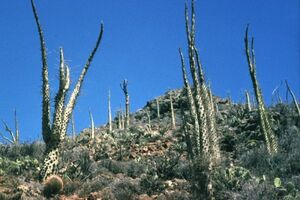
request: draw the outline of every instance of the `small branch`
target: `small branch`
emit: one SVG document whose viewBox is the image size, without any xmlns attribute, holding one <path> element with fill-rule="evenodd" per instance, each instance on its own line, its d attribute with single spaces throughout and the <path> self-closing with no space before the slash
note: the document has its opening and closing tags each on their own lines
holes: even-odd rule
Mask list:
<svg viewBox="0 0 300 200">
<path fill-rule="evenodd" d="M 17 141 L 16 140 L 16 139 L 13 132 L 8 126 L 5 121 L 2 120 L 3 123 L 5 127 L 5 130 L 9 133 L 11 137 L 13 142 Z"/>
<path fill-rule="evenodd" d="M 12 144 L 14 144 L 14 142 L 5 136 L 4 135 L 1 131 L 0 134 L 0 136 L 5 140 Z"/>
<path fill-rule="evenodd" d="M 250 111 L 252 110 L 251 105 L 250 96 L 248 91 L 246 89 L 245 93 L 246 101 L 247 110 Z"/>
<path fill-rule="evenodd" d="M 75 126 L 74 115 L 72 112 L 71 122 L 72 136 L 73 141 L 75 141 L 75 134 L 76 136 L 75 130 Z"/>
<path fill-rule="evenodd" d="M 91 139 L 93 140 L 95 136 L 95 132 L 94 123 L 93 116 L 90 110 L 89 113 L 91 125 Z"/>
<path fill-rule="evenodd" d="M 112 121 L 111 106 L 111 94 L 109 89 L 108 94 L 108 119 L 109 129 L 109 133 L 113 132 L 112 131 Z"/>
<path fill-rule="evenodd" d="M 171 115 L 172 125 L 172 129 L 175 129 L 176 127 L 175 115 L 173 106 L 173 102 L 171 92 L 170 95 L 170 103 Z"/>
<path fill-rule="evenodd" d="M 15 108 L 14 114 L 15 128 L 15 132 L 16 142 L 18 145 L 19 141 L 19 126 L 17 118 L 17 112 Z"/>
<path fill-rule="evenodd" d="M 285 82 L 288 90 L 291 95 L 297 111 L 299 118 L 300 116 L 300 110 L 299 106 L 297 102 L 296 96 L 295 95 L 291 89 L 286 79 Z"/>
<path fill-rule="evenodd" d="M 156 102 L 157 114 L 157 118 L 160 118 L 160 107 L 159 100 L 160 99 L 156 98 Z"/>
</svg>

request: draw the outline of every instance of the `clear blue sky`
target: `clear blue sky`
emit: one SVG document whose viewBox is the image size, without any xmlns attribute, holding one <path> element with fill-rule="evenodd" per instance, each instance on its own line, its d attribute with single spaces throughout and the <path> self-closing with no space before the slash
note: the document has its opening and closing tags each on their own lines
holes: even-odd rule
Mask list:
<svg viewBox="0 0 300 200">
<path fill-rule="evenodd" d="M 119 84 L 126 77 L 129 81 L 129 91 L 131 98 L 131 112 L 145 105 L 147 101 L 162 94 L 169 89 L 182 87 L 182 82 L 178 50 L 179 46 L 186 49 L 186 39 L 184 27 L 184 0 L 88 0 L 36 0 L 36 4 L 44 32 L 48 51 L 51 90 L 52 98 L 56 94 L 58 81 L 59 47 L 63 47 L 65 51 L 65 57 L 71 68 L 71 78 L 74 85 L 95 41 L 99 30 L 100 21 L 104 22 L 105 30 L 100 48 L 96 55 L 86 78 L 74 112 L 77 132 L 89 126 L 88 110 L 92 110 L 96 125 L 105 124 L 107 117 L 107 90 L 111 88 L 112 98 L 112 108 L 115 112 L 124 101 Z M 197 45 L 200 50 L 202 60 L 207 78 L 211 81 L 214 94 L 225 97 L 229 91 L 235 101 L 243 101 L 243 90 L 252 88 L 244 52 L 244 45 L 243 40 L 246 24 L 250 23 L 250 33 L 255 36 L 255 44 L 258 79 L 263 90 L 266 101 L 270 102 L 272 90 L 287 78 L 299 99 L 300 96 L 300 0 L 196 0 L 197 34 Z M 41 65 L 39 40 L 29 0 L 17 1 L 2 1 L 0 8 L 0 58 L 1 62 L 0 85 L 0 118 L 6 121 L 13 128 L 13 110 L 17 107 L 22 141 L 28 141 L 41 137 Z M 281 90 L 283 97 L 286 89 L 282 85 Z M 4 132 L 2 125 L 0 131 Z"/>
</svg>

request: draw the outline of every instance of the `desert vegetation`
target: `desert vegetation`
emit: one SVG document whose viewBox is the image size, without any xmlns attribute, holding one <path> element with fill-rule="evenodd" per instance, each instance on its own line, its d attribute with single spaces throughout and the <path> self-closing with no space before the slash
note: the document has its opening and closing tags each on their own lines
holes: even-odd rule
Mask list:
<svg viewBox="0 0 300 200">
<path fill-rule="evenodd" d="M 6 144 L 0 144 L 0 199 L 39 199 L 82 200 L 86 199 L 125 200 L 169 200 L 212 199 L 219 200 L 232 199 L 267 200 L 272 199 L 285 200 L 300 199 L 300 113 L 297 98 L 286 80 L 287 90 L 292 98 L 292 102 L 279 102 L 271 106 L 265 104 L 256 74 L 256 64 L 253 37 L 249 45 L 247 25 L 244 38 L 245 58 L 245 70 L 249 70 L 256 102 L 251 102 L 250 92 L 245 90 L 245 101 L 237 104 L 230 99 L 218 97 L 211 88 L 202 65 L 200 51 L 196 46 L 196 20 L 195 1 L 191 0 L 190 15 L 187 3 L 185 7 L 185 28 L 187 44 L 187 53 L 186 60 L 183 49 L 179 48 L 179 56 L 181 67 L 182 88 L 169 90 L 164 94 L 148 101 L 144 107 L 135 112 L 130 112 L 130 105 L 135 99 L 129 99 L 128 80 L 124 79 L 120 85 L 125 101 L 125 112 L 121 106 L 114 118 L 112 116 L 110 89 L 107 96 L 107 123 L 97 127 L 94 122 L 92 111 L 89 111 L 90 127 L 75 135 L 75 121 L 72 114 L 84 79 L 101 42 L 104 29 L 102 24 L 94 47 L 88 58 L 70 95 L 67 95 L 70 87 L 70 68 L 65 62 L 63 49 L 60 47 L 59 72 L 59 88 L 54 99 L 53 113 L 51 109 L 50 88 L 45 38 L 34 2 L 30 1 L 40 40 L 42 67 L 42 140 L 30 143 L 20 143 L 17 115 L 15 111 L 15 129 L 14 133 L 4 121 L 4 127 L 9 137 L 0 132 Z M 72 137 L 67 136 L 67 128 L 71 121 Z"/>
</svg>

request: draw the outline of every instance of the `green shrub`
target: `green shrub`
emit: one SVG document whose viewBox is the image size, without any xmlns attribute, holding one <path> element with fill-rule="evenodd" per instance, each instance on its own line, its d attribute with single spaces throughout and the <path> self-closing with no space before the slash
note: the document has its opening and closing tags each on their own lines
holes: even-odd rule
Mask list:
<svg viewBox="0 0 300 200">
<path fill-rule="evenodd" d="M 136 186 L 138 185 L 132 183 L 132 182 L 125 179 L 123 180 L 118 181 L 120 182 L 115 183 L 113 187 L 113 191 L 114 197 L 118 200 L 133 200 L 136 194 L 138 194 L 140 189 Z"/>
<path fill-rule="evenodd" d="M 25 176 L 30 174 L 35 175 L 37 175 L 39 171 L 39 163 L 37 159 L 27 156 L 23 157 L 21 157 L 15 160 L 16 161 L 3 157 L 2 159 L 0 156 L 0 174 L 5 175 L 3 174 L 18 175 L 25 175 Z"/>
</svg>

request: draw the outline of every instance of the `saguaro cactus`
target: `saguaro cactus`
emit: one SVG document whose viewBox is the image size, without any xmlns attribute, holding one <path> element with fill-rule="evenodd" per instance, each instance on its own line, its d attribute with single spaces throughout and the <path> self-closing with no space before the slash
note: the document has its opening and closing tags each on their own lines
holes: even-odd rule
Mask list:
<svg viewBox="0 0 300 200">
<path fill-rule="evenodd" d="M 251 45 L 251 51 L 249 47 L 248 36 L 248 25 L 245 32 L 245 40 L 244 38 L 245 46 L 245 51 L 247 59 L 250 74 L 254 90 L 257 103 L 258 107 L 260 126 L 262 132 L 265 138 L 266 143 L 268 152 L 271 155 L 277 153 L 278 148 L 277 139 L 270 125 L 270 122 L 268 116 L 266 112 L 264 103 L 261 90 L 258 83 L 256 76 L 256 63 L 254 49 L 254 38 L 252 38 Z"/>
<path fill-rule="evenodd" d="M 129 110 L 130 106 L 128 90 L 128 81 L 125 79 L 120 85 L 120 86 L 124 93 L 125 99 L 125 129 L 127 129 L 129 127 L 130 123 L 130 119 L 129 112 L 130 112 Z"/>
<path fill-rule="evenodd" d="M 57 169 L 60 152 L 60 146 L 66 135 L 66 132 L 69 120 L 80 92 L 83 81 L 101 41 L 103 33 L 103 24 L 101 24 L 101 28 L 95 46 L 92 51 L 88 58 L 87 62 L 83 68 L 75 87 L 71 94 L 68 102 L 66 104 L 66 96 L 69 89 L 70 83 L 70 76 L 69 67 L 64 63 L 63 48 L 60 49 L 59 83 L 59 89 L 55 97 L 55 102 L 53 118 L 52 124 L 50 118 L 50 88 L 48 78 L 48 70 L 46 48 L 45 42 L 42 29 L 39 20 L 37 12 L 34 4 L 34 0 L 31 0 L 32 8 L 39 35 L 41 48 L 42 68 L 42 133 L 44 141 L 46 144 L 45 158 L 41 172 L 41 178 L 44 180 L 49 176 L 57 173 Z"/>
</svg>

